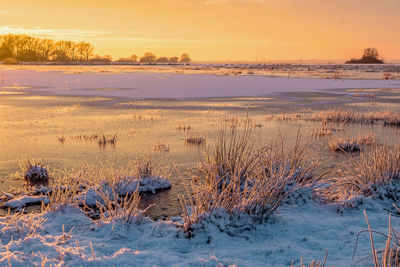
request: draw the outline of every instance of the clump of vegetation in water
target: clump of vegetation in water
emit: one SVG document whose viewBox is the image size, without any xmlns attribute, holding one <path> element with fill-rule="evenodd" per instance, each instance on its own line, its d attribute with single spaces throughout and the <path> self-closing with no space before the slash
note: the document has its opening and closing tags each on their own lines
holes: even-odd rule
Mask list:
<svg viewBox="0 0 400 267">
<path fill-rule="evenodd" d="M 48 169 L 46 168 L 41 160 L 33 160 L 31 159 L 26 162 L 25 166 L 20 169 L 22 169 L 24 174 L 23 175 L 24 179 L 29 182 L 46 182 L 48 181 L 50 177 Z"/>
</svg>

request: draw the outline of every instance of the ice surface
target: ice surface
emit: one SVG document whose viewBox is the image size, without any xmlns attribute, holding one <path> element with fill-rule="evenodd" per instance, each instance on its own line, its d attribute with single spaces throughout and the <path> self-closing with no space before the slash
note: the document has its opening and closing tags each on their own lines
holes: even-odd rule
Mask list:
<svg viewBox="0 0 400 267">
<path fill-rule="evenodd" d="M 278 93 L 287 92 L 318 92 L 335 89 L 400 88 L 399 80 L 361 80 L 351 79 L 343 80 L 308 78 L 288 78 L 257 75 L 226 76 L 211 74 L 188 74 L 154 73 L 66 73 L 59 71 L 38 72 L 31 70 L 4 70 L 5 82 L 1 84 L 0 90 L 12 90 L 33 91 L 41 94 L 54 95 L 92 96 L 115 97 L 134 99 L 185 99 L 219 97 L 256 97 L 271 96 Z"/>
</svg>

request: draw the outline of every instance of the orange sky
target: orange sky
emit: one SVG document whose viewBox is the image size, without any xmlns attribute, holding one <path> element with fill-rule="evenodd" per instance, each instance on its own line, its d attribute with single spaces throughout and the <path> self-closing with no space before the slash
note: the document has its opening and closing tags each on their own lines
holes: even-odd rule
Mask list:
<svg viewBox="0 0 400 267">
<path fill-rule="evenodd" d="M 361 56 L 363 48 L 372 46 L 377 48 L 385 60 L 400 59 L 400 0 L 236 0 L 75 0 L 0 0 L 0 33 L 25 33 L 38 36 L 78 41 L 83 40 L 91 42 L 96 48 L 95 52 L 101 54 L 111 54 L 114 59 L 133 54 L 141 55 L 148 51 L 152 51 L 158 56 L 172 56 L 187 52 L 195 60 L 287 60 L 310 59 L 335 60 Z"/>
</svg>

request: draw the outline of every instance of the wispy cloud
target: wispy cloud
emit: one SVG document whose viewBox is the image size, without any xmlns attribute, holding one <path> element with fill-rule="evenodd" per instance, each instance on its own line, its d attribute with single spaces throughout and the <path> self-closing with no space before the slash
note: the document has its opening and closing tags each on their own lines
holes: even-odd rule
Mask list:
<svg viewBox="0 0 400 267">
<path fill-rule="evenodd" d="M 265 0 L 205 0 L 205 4 L 210 5 L 226 4 L 231 3 L 264 3 L 267 1 Z"/>
<path fill-rule="evenodd" d="M 45 37 L 51 37 L 74 38 L 91 38 L 103 36 L 105 34 L 108 32 L 100 31 L 89 30 L 67 29 L 52 29 L 38 28 L 40 27 L 34 28 L 27 28 L 8 26 L 0 26 L 0 35 L 5 34 L 24 34 Z"/>
</svg>

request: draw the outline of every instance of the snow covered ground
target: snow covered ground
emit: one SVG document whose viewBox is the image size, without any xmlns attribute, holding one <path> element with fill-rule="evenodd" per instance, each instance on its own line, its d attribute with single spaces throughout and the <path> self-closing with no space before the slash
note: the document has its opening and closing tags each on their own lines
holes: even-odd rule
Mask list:
<svg viewBox="0 0 400 267">
<path fill-rule="evenodd" d="M 400 80 L 342 80 L 307 78 L 288 78 L 257 75 L 226 76 L 211 74 L 183 74 L 161 73 L 68 73 L 58 71 L 51 71 L 39 72 L 32 70 L 3 70 L 4 81 L 0 85 L 0 91 L 29 91 L 47 95 L 97 96 L 136 99 L 185 99 L 219 97 L 256 97 L 271 96 L 278 93 L 287 92 L 318 92 L 336 89 L 400 88 Z"/>
<path fill-rule="evenodd" d="M 61 263 L 66 266 L 226 266 L 230 265 L 243 266 L 290 266 L 292 259 L 298 267 L 301 255 L 305 263 L 317 258 L 322 261 L 327 248 L 328 250 L 327 266 L 373 266 L 368 235 L 362 232 L 354 258 L 353 257 L 357 233 L 367 228 L 362 209 L 366 209 L 372 228 L 387 234 L 388 216 L 381 203 L 369 199 L 356 209 L 351 209 L 338 212 L 336 207 L 322 205 L 312 201 L 299 205 L 284 205 L 268 224 L 257 226 L 253 229 L 241 230 L 233 228 L 222 218 L 214 219 L 212 223 L 204 223 L 196 225 L 193 238 L 187 238 L 180 226 L 179 218 L 172 218 L 176 221 L 152 221 L 146 218 L 138 225 L 134 223 L 122 225 L 118 221 L 104 222 L 94 222 L 83 214 L 79 209 L 71 206 L 61 207 L 54 211 L 49 211 L 42 215 L 25 215 L 25 220 L 18 220 L 18 227 L 4 218 L 0 218 L 0 235 L 1 239 L 0 254 L 0 265 L 6 265 L 10 263 L 14 266 L 39 265 L 46 261 L 46 266 Z M 383 239 L 375 235 L 375 245 L 378 249 L 384 246 Z M 36 230 L 34 225 L 40 225 Z M 37 223 L 44 220 L 42 225 Z"/>
</svg>

